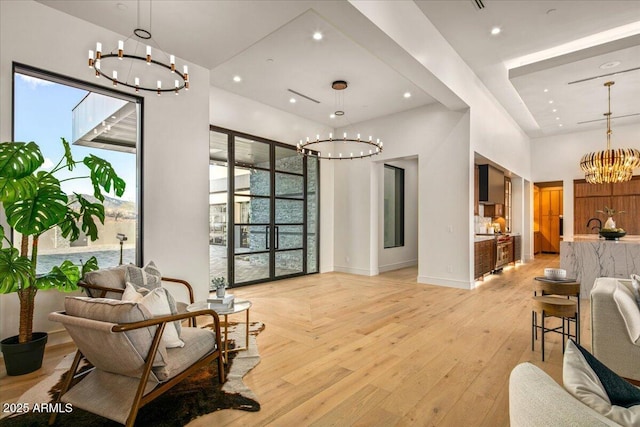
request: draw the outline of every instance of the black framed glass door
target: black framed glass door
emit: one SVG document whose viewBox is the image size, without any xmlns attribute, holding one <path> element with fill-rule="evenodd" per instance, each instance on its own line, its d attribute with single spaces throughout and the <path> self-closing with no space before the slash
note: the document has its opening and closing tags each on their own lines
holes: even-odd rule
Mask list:
<svg viewBox="0 0 640 427">
<path fill-rule="evenodd" d="M 212 127 L 211 132 L 219 143 L 225 137 L 227 144 L 226 181 L 228 187 L 226 208 L 227 234 L 210 240 L 211 277 L 224 276 L 234 285 L 245 285 L 311 273 L 318 272 L 318 220 L 318 161 L 300 156 L 293 147 L 260 138 Z M 222 262 L 223 253 L 220 242 L 225 242 L 227 263 Z M 220 230 L 218 214 L 211 222 Z M 221 211 L 218 207 L 210 210 L 210 216 Z M 220 150 L 212 147 L 211 152 Z M 213 234 L 220 232 L 212 229 Z"/>
</svg>

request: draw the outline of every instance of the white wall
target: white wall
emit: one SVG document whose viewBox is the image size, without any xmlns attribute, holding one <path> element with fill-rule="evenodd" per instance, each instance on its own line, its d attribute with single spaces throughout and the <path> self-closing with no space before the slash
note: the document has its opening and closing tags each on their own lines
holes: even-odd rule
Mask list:
<svg viewBox="0 0 640 427">
<path fill-rule="evenodd" d="M 378 222 L 378 272 L 385 272 L 418 264 L 418 202 L 419 198 L 418 177 L 418 162 L 416 158 L 379 162 L 375 164 L 374 168 L 378 178 Z M 384 165 L 394 166 L 404 170 L 404 246 L 384 249 Z"/>
<path fill-rule="evenodd" d="M 154 260 L 165 275 L 184 278 L 194 285 L 197 298 L 203 298 L 208 292 L 209 259 L 208 250 L 208 173 L 209 71 L 189 63 L 191 90 L 179 96 L 146 96 L 144 103 L 144 198 L 143 203 L 144 225 L 144 261 Z M 105 45 L 115 45 L 122 36 L 32 1 L 1 1 L 0 6 L 0 137 L 2 141 L 11 141 L 12 113 L 11 99 L 12 77 L 12 61 L 18 62 L 78 79 L 100 84 L 111 83 L 93 77 L 86 65 L 86 53 L 98 39 Z M 62 309 L 63 294 L 49 291 L 37 293 L 34 329 L 44 331 L 60 330 L 60 326 L 45 319 L 49 312 Z M 17 334 L 18 299 L 16 294 L 0 295 L 0 338 Z"/>
<path fill-rule="evenodd" d="M 306 136 L 318 134 L 327 134 L 334 131 L 334 129 L 255 101 L 229 92 L 216 87 L 209 87 L 209 122 L 213 125 L 293 145 L 298 141 Z M 332 229 L 333 229 L 333 192 L 334 180 L 332 163 L 327 161 L 320 161 L 320 272 L 333 271 L 333 249 L 334 245 Z"/>
<path fill-rule="evenodd" d="M 385 141 L 384 152 L 372 159 L 335 161 L 335 182 L 340 184 L 335 186 L 335 226 L 334 230 L 336 270 L 373 276 L 378 273 L 379 211 L 380 184 L 375 165 L 388 160 L 418 156 L 418 246 L 419 282 L 466 288 L 473 286 L 470 267 L 472 230 L 469 219 L 470 185 L 469 112 L 452 112 L 437 104 L 427 106 L 357 124 L 336 131 L 372 135 Z"/>
<path fill-rule="evenodd" d="M 531 140 L 532 182 L 563 181 L 563 203 L 564 237 L 572 237 L 574 227 L 573 223 L 574 213 L 573 202 L 574 198 L 573 183 L 574 179 L 584 179 L 584 174 L 580 168 L 579 163 L 582 156 L 587 153 L 606 149 L 606 127 L 601 130 L 586 131 L 533 139 Z M 613 132 L 611 142 L 612 148 L 633 148 L 640 149 L 640 124 L 636 124 L 623 126 L 612 124 Z M 640 170 L 636 170 L 635 175 L 640 174 Z"/>
</svg>

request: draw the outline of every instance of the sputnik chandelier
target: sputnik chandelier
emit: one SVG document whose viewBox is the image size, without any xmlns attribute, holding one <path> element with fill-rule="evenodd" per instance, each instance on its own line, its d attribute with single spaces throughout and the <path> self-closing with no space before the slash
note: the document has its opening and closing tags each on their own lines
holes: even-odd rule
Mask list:
<svg viewBox="0 0 640 427">
<path fill-rule="evenodd" d="M 149 30 L 140 28 L 140 3 L 138 0 L 138 16 L 137 27 L 127 39 L 118 41 L 117 48 L 104 53 L 101 42 L 97 42 L 95 52 L 89 49 L 88 58 L 88 66 L 94 70 L 96 78 L 103 77 L 111 81 L 114 86 L 122 85 L 134 89 L 137 94 L 140 90 L 154 92 L 160 95 L 164 92 L 174 92 L 177 96 L 179 91 L 189 89 L 189 82 L 188 65 L 183 65 L 181 73 L 176 66 L 174 55 L 167 55 L 152 38 L 151 31 L 151 1 L 149 12 Z"/>
<path fill-rule="evenodd" d="M 349 137 L 345 131 L 341 137 L 337 136 L 335 137 L 330 132 L 328 138 L 321 139 L 321 135 L 316 135 L 315 139 L 307 137 L 305 142 L 301 139 L 297 145 L 297 152 L 304 155 L 321 159 L 339 160 L 371 157 L 380 153 L 383 149 L 383 142 L 378 139 L 374 140 L 372 136 L 362 139 L 359 133 L 354 137 Z M 343 80 L 333 81 L 331 87 L 337 91 L 342 91 L 348 87 L 348 83 Z M 344 109 L 339 109 L 339 103 L 336 100 L 336 109 L 332 116 L 340 117 L 345 115 Z M 313 150 L 308 147 L 313 145 Z"/>
<path fill-rule="evenodd" d="M 585 178 L 588 183 L 596 184 L 609 183 L 618 183 L 631 180 L 633 173 L 633 169 L 640 167 L 640 150 L 633 148 L 611 149 L 611 86 L 616 82 L 610 81 L 603 84 L 608 88 L 608 112 L 604 114 L 607 121 L 607 149 L 597 152 L 586 153 L 581 159 L 580 165 L 585 174 Z"/>
</svg>

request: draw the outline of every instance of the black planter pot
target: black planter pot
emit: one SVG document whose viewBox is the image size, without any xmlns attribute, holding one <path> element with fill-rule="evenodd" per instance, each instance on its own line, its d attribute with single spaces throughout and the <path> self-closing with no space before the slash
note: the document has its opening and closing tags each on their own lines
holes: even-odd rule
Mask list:
<svg viewBox="0 0 640 427">
<path fill-rule="evenodd" d="M 22 344 L 18 342 L 18 336 L 13 336 L 0 341 L 0 348 L 4 356 L 4 360 L 6 368 L 7 375 L 14 376 L 26 374 L 37 370 L 41 367 L 44 353 L 45 345 L 48 339 L 48 334 L 44 332 L 34 332 L 32 341 Z"/>
</svg>

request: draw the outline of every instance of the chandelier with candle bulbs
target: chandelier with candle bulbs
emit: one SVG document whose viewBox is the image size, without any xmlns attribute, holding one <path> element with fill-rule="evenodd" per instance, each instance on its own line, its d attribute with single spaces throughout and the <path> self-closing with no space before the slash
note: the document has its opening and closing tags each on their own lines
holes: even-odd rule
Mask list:
<svg viewBox="0 0 640 427">
<path fill-rule="evenodd" d="M 611 86 L 616 82 L 610 81 L 603 84 L 608 88 L 608 112 L 604 114 L 607 121 L 607 149 L 597 152 L 586 153 L 581 159 L 580 165 L 585 174 L 585 180 L 589 183 L 595 184 L 610 183 L 618 183 L 631 180 L 634 169 L 640 167 L 640 150 L 633 148 L 612 149 L 611 146 Z"/>
<path fill-rule="evenodd" d="M 189 79 L 188 66 L 184 65 L 181 69 L 176 66 L 175 56 L 166 54 L 153 39 L 150 31 L 140 28 L 140 4 L 138 1 L 138 26 L 127 39 L 118 41 L 117 50 L 115 45 L 111 50 L 103 51 L 102 42 L 96 42 L 96 51 L 88 50 L 88 65 L 94 72 L 97 78 L 103 77 L 111 81 L 114 86 L 122 85 L 134 89 L 136 93 L 142 91 L 156 92 L 158 96 L 163 93 L 174 92 L 177 96 L 180 90 L 189 90 Z M 150 5 L 149 18 L 149 27 L 151 30 L 151 7 Z"/>
<path fill-rule="evenodd" d="M 349 135 L 344 131 L 341 137 L 329 133 L 328 137 L 322 137 L 318 134 L 315 138 L 307 137 L 306 140 L 300 140 L 297 146 L 297 152 L 304 155 L 321 159 L 353 159 L 370 157 L 379 154 L 383 149 L 383 142 L 370 136 L 362 138 L 359 133 Z M 337 91 L 342 91 L 348 87 L 348 83 L 342 79 L 332 82 L 331 88 Z M 336 111 L 331 115 L 340 117 L 345 115 L 344 109 L 340 106 L 336 96 Z"/>
</svg>

